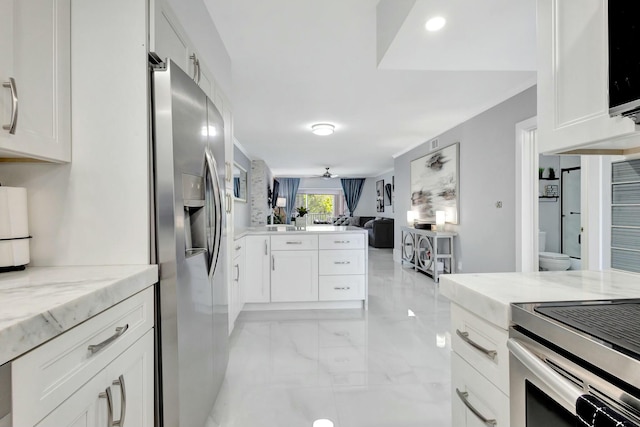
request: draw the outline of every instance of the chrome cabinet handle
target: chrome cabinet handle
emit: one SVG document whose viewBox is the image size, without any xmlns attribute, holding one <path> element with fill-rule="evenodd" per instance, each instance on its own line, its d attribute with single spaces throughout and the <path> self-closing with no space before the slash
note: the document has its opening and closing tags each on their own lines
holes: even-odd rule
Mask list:
<svg viewBox="0 0 640 427">
<path fill-rule="evenodd" d="M 113 427 L 123 427 L 125 422 L 126 412 L 126 392 L 124 376 L 120 374 L 118 380 L 114 380 L 112 384 L 120 387 L 121 394 L 120 398 L 121 402 L 121 411 L 120 420 L 113 422 Z"/>
<path fill-rule="evenodd" d="M 348 240 L 338 240 L 333 242 L 336 244 L 347 244 L 351 242 Z"/>
<path fill-rule="evenodd" d="M 275 271 L 275 258 L 273 254 L 272 257 L 272 271 Z"/>
<path fill-rule="evenodd" d="M 462 392 L 456 387 L 456 392 L 459 397 L 467 408 L 480 420 L 487 426 L 496 426 L 497 424 L 496 419 L 488 419 L 479 412 L 468 400 L 468 392 Z"/>
<path fill-rule="evenodd" d="M 114 335 L 110 337 L 98 344 L 92 345 L 94 344 L 88 346 L 88 350 L 93 354 L 97 353 L 110 344 L 125 333 L 128 329 L 129 325 L 127 324 L 123 327 L 116 327 Z"/>
<path fill-rule="evenodd" d="M 190 55 L 189 58 L 193 63 L 193 76 L 192 78 L 195 82 L 197 78 L 197 58 L 195 54 L 196 53 L 194 53 Z"/>
<path fill-rule="evenodd" d="M 8 82 L 3 82 L 3 87 L 11 89 L 10 90 L 12 100 L 11 107 L 12 105 L 11 119 L 9 125 L 4 125 L 1 127 L 5 130 L 8 130 L 10 134 L 15 134 L 17 125 L 18 113 L 18 101 L 17 88 L 14 77 L 10 77 Z"/>
<path fill-rule="evenodd" d="M 197 73 L 197 83 L 199 84 L 201 80 L 201 68 L 200 63 L 198 58 L 196 59 Z"/>
<path fill-rule="evenodd" d="M 498 353 L 494 350 L 489 350 L 480 345 L 469 338 L 469 332 L 462 332 L 458 329 L 456 329 L 456 334 L 464 341 L 476 349 L 483 353 L 488 357 L 494 360 Z"/>
<path fill-rule="evenodd" d="M 264 252 L 265 256 L 268 255 L 268 249 L 267 240 L 265 240 L 264 243 Z"/>
<path fill-rule="evenodd" d="M 348 286 L 344 286 L 346 287 L 334 287 L 334 290 L 348 290 L 352 289 Z"/>
<path fill-rule="evenodd" d="M 236 251 L 241 249 L 242 246 L 240 245 L 238 246 L 236 246 L 235 249 Z"/>
<path fill-rule="evenodd" d="M 346 265 L 350 264 L 350 261 L 335 261 L 334 264 L 339 265 Z"/>
<path fill-rule="evenodd" d="M 302 241 L 287 241 L 286 244 L 289 245 L 298 245 L 302 244 Z"/>
<path fill-rule="evenodd" d="M 110 387 L 106 387 L 105 392 L 101 392 L 99 395 L 99 398 L 106 398 L 107 402 L 107 427 L 114 427 L 113 418 L 113 404 L 112 395 Z"/>
<path fill-rule="evenodd" d="M 234 281 L 239 282 L 239 278 L 240 274 L 239 266 L 240 265 L 236 264 L 234 266 L 236 269 L 236 279 L 235 277 Z"/>
</svg>

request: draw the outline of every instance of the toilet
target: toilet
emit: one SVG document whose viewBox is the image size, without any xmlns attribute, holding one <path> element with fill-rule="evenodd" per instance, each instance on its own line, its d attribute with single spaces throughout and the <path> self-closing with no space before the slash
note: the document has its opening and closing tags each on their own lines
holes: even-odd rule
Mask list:
<svg viewBox="0 0 640 427">
<path fill-rule="evenodd" d="M 546 232 L 540 230 L 539 235 L 539 267 L 541 271 L 561 271 L 568 270 L 572 264 L 569 256 L 561 253 L 545 252 L 546 244 Z"/>
</svg>

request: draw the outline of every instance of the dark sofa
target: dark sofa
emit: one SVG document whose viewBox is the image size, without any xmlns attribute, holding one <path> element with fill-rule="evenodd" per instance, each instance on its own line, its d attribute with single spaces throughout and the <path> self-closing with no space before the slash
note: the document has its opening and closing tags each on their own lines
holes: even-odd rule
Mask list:
<svg viewBox="0 0 640 427">
<path fill-rule="evenodd" d="M 393 248 L 394 242 L 394 222 L 393 218 L 380 218 L 361 216 L 363 217 L 352 217 L 350 225 L 361 227 L 367 229 L 369 237 L 369 245 L 376 248 Z"/>
</svg>

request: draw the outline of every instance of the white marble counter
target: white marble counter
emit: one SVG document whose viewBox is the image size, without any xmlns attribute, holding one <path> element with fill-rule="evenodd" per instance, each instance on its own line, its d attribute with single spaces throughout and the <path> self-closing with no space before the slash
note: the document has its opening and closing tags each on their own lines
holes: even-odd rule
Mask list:
<svg viewBox="0 0 640 427">
<path fill-rule="evenodd" d="M 285 234 L 325 233 L 347 232 L 354 233 L 367 233 L 367 229 L 354 226 L 340 226 L 316 224 L 314 225 L 309 225 L 303 228 L 299 228 L 292 225 L 271 225 L 260 227 L 252 227 L 244 229 L 238 229 L 234 231 L 234 239 L 238 239 L 247 235 L 268 235 Z"/>
<path fill-rule="evenodd" d="M 494 324 L 505 329 L 509 327 L 511 317 L 510 304 L 516 302 L 533 302 L 606 299 L 613 298 L 640 298 L 640 275 L 614 271 L 578 271 L 569 271 L 522 273 L 453 274 L 440 276 L 440 292 L 453 302 Z"/>
<path fill-rule="evenodd" d="M 158 276 L 157 265 L 139 265 L 137 266 L 90 266 L 68 267 L 28 267 L 25 271 L 0 274 L 0 365 L 24 353 L 157 282 Z"/>
</svg>

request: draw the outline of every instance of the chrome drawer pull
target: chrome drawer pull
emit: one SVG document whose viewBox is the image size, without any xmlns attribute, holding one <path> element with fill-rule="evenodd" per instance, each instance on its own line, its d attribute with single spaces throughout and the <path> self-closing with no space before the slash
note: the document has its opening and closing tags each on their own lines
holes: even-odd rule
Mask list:
<svg viewBox="0 0 640 427">
<path fill-rule="evenodd" d="M 120 386 L 121 394 L 121 413 L 120 420 L 113 422 L 113 427 L 123 427 L 125 422 L 126 410 L 126 392 L 124 376 L 120 375 L 118 380 L 114 380 L 112 384 Z"/>
<path fill-rule="evenodd" d="M 478 344 L 469 338 L 469 332 L 462 332 L 458 329 L 456 329 L 456 334 L 464 341 L 484 354 L 491 359 L 495 359 L 498 353 L 494 350 L 489 350 Z"/>
<path fill-rule="evenodd" d="M 302 241 L 287 241 L 286 243 L 287 245 L 291 244 L 295 244 L 297 245 L 302 244 Z"/>
<path fill-rule="evenodd" d="M 456 392 L 459 397 L 467 408 L 480 420 L 487 426 L 496 426 L 497 424 L 496 419 L 488 419 L 485 417 L 475 408 L 471 404 L 468 400 L 468 392 L 462 392 L 456 387 Z"/>
<path fill-rule="evenodd" d="M 240 250 L 242 246 L 236 246 L 235 249 L 236 251 Z"/>
<path fill-rule="evenodd" d="M 334 263 L 334 264 L 339 265 L 346 265 L 350 264 L 350 261 L 337 261 L 335 262 Z"/>
<path fill-rule="evenodd" d="M 10 77 L 8 82 L 3 82 L 2 87 L 10 89 L 11 99 L 11 119 L 9 124 L 1 126 L 3 129 L 9 131 L 10 134 L 15 134 L 16 130 L 18 115 L 18 99 L 16 83 L 14 78 Z"/>
<path fill-rule="evenodd" d="M 105 392 L 103 392 L 99 394 L 99 398 L 106 398 L 107 402 L 107 427 L 114 427 L 113 418 L 113 403 L 111 391 L 110 387 L 106 387 Z"/>
<path fill-rule="evenodd" d="M 128 329 L 129 325 L 127 324 L 123 327 L 116 327 L 115 334 L 98 344 L 88 346 L 88 350 L 93 354 L 97 353 L 110 344 L 125 333 Z"/>
<path fill-rule="evenodd" d="M 334 241 L 334 243 L 339 244 L 347 244 L 351 242 L 348 240 L 340 240 L 338 241 Z"/>
<path fill-rule="evenodd" d="M 347 286 L 345 287 L 334 287 L 334 290 L 350 290 L 351 288 Z"/>
</svg>

